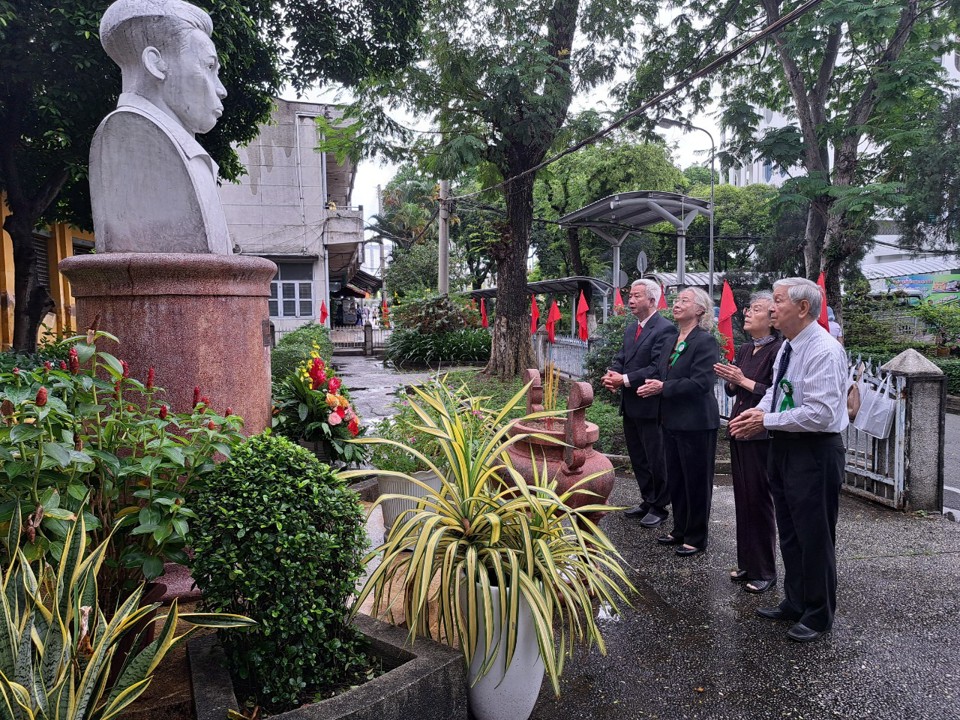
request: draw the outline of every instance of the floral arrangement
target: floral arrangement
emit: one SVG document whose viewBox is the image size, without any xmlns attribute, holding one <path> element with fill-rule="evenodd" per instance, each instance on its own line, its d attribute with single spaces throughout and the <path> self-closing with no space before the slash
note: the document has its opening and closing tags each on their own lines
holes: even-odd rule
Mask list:
<svg viewBox="0 0 960 720">
<path fill-rule="evenodd" d="M 319 347 L 315 344 L 309 358 L 299 365 L 296 370 L 274 386 L 274 415 L 273 426 L 279 434 L 295 441 L 319 442 L 328 443 L 332 460 L 346 464 L 364 462 L 369 451 L 358 445 L 350 444 L 351 440 L 363 434 L 366 430 L 351 403 L 348 391 L 319 354 Z"/>
</svg>

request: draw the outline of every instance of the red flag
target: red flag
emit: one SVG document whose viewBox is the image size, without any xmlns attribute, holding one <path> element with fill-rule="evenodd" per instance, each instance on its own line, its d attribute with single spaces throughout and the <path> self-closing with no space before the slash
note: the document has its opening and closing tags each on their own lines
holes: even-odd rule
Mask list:
<svg viewBox="0 0 960 720">
<path fill-rule="evenodd" d="M 817 321 L 819 325 L 829 332 L 829 325 L 827 305 L 827 299 L 824 273 L 820 272 L 817 283 L 821 290 L 821 305 L 819 317 Z"/>
<path fill-rule="evenodd" d="M 585 298 L 584 292 L 581 290 L 577 305 L 576 316 L 577 320 L 578 336 L 581 341 L 586 341 L 588 338 L 587 319 L 587 315 L 589 308 Z"/>
<path fill-rule="evenodd" d="M 615 288 L 615 291 L 613 305 L 614 314 L 622 314 L 626 311 L 624 309 L 625 307 L 620 290 L 620 288 Z"/>
<path fill-rule="evenodd" d="M 539 312 L 535 297 L 536 296 L 531 296 L 531 321 L 530 330 L 532 335 L 535 335 L 537 331 L 539 318 Z"/>
<path fill-rule="evenodd" d="M 385 298 L 382 300 L 381 313 L 381 326 L 385 328 L 389 327 L 389 311 L 387 302 Z"/>
<path fill-rule="evenodd" d="M 666 295 L 665 290 L 662 284 L 660 285 L 661 293 L 660 298 L 657 305 L 657 310 L 663 310 L 667 309 Z"/>
<path fill-rule="evenodd" d="M 320 311 L 320 323 L 324 325 L 329 315 L 325 304 L 322 300 Z"/>
<path fill-rule="evenodd" d="M 548 339 L 550 343 L 555 343 L 555 325 L 557 321 L 561 319 L 562 316 L 557 304 L 556 300 L 554 300 L 548 313 L 546 324 L 548 335 Z"/>
<path fill-rule="evenodd" d="M 724 280 L 719 311 L 718 327 L 719 333 L 726 338 L 726 345 L 725 356 L 728 361 L 733 361 L 735 358 L 735 349 L 734 344 L 732 319 L 737 309 L 731 288 L 726 280 Z"/>
<path fill-rule="evenodd" d="M 482 297 L 480 303 L 481 320 L 481 324 L 483 328 L 488 328 L 489 325 L 485 301 Z"/>
</svg>

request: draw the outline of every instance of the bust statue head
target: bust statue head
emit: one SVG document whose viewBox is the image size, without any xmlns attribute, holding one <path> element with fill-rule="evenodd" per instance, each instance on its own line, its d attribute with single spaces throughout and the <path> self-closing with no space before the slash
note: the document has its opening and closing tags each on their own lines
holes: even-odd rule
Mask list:
<svg viewBox="0 0 960 720">
<path fill-rule="evenodd" d="M 101 42 L 106 52 L 121 67 L 123 92 L 142 95 L 192 134 L 205 133 L 212 129 L 223 112 L 222 99 L 228 94 L 218 77 L 219 63 L 211 37 L 213 25 L 209 15 L 199 8 L 181 0 L 117 0 L 105 11 L 100 24 Z"/>
</svg>

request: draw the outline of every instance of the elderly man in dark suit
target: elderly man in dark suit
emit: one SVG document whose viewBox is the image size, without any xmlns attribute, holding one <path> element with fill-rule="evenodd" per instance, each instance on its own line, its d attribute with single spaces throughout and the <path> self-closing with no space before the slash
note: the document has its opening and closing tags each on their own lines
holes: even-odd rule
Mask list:
<svg viewBox="0 0 960 720">
<path fill-rule="evenodd" d="M 661 430 L 659 425 L 660 397 L 640 398 L 635 391 L 647 380 L 659 378 L 659 368 L 663 353 L 669 354 L 677 338 L 677 328 L 658 314 L 656 309 L 660 299 L 661 289 L 653 280 L 642 279 L 632 282 L 628 305 L 637 322 L 628 324 L 625 330 L 623 346 L 602 380 L 605 387 L 613 392 L 621 390 L 621 408 L 625 438 L 633 469 L 641 494 L 641 504 L 625 511 L 626 516 L 638 518 L 644 527 L 656 528 L 668 518 L 667 506 L 670 501 L 665 475 Z"/>
</svg>

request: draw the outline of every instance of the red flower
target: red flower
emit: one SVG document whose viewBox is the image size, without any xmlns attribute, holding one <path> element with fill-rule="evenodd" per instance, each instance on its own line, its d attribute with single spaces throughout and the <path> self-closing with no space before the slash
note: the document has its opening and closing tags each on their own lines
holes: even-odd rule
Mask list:
<svg viewBox="0 0 960 720">
<path fill-rule="evenodd" d="M 48 372 L 52 370 L 52 364 L 50 361 L 46 361 L 44 364 L 45 371 Z"/>
<path fill-rule="evenodd" d="M 337 407 L 335 411 L 334 412 L 339 415 L 340 418 L 343 419 L 346 413 L 346 408 L 342 407 Z"/>
<path fill-rule="evenodd" d="M 79 373 L 80 369 L 80 363 L 78 353 L 75 347 L 71 347 L 69 353 L 69 368 L 71 373 L 75 375 Z"/>
<path fill-rule="evenodd" d="M 212 420 L 208 422 L 207 426 L 209 430 L 216 430 L 217 426 L 213 420 Z"/>
<path fill-rule="evenodd" d="M 348 429 L 353 436 L 357 436 L 359 433 L 359 423 L 356 417 L 352 418 L 348 425 Z"/>
<path fill-rule="evenodd" d="M 155 372 L 154 367 L 149 367 L 148 374 L 146 386 L 146 390 L 150 391 L 154 388 Z"/>
<path fill-rule="evenodd" d="M 195 407 L 199 404 L 200 400 L 200 386 L 195 386 L 193 393 L 193 406 Z"/>
<path fill-rule="evenodd" d="M 339 389 L 341 388 L 342 382 L 338 377 L 332 377 L 329 379 L 328 392 L 335 394 L 338 393 Z"/>
<path fill-rule="evenodd" d="M 168 405 L 160 405 L 159 416 L 160 420 L 165 420 L 168 414 Z"/>
<path fill-rule="evenodd" d="M 324 369 L 324 364 L 322 358 L 314 358 L 313 360 L 308 374 L 311 380 L 311 390 L 317 391 L 321 389 L 327 378 Z"/>
<path fill-rule="evenodd" d="M 12 371 L 14 375 L 18 377 L 20 375 L 20 371 L 21 372 L 19 367 L 14 367 Z"/>
<path fill-rule="evenodd" d="M 224 417 L 228 417 L 232 415 L 233 414 L 233 410 L 231 407 L 227 407 L 225 413 Z"/>
<path fill-rule="evenodd" d="M 128 363 L 124 360 L 120 360 L 122 368 L 122 377 L 125 378 L 129 377 L 129 367 Z"/>
<path fill-rule="evenodd" d="M 60 369 L 65 372 L 68 368 L 68 367 L 66 362 L 61 360 L 60 363 Z"/>
<path fill-rule="evenodd" d="M 46 405 L 48 397 L 48 392 L 46 388 L 41 386 L 38 391 L 36 397 L 35 402 L 38 407 L 42 407 Z"/>
</svg>

